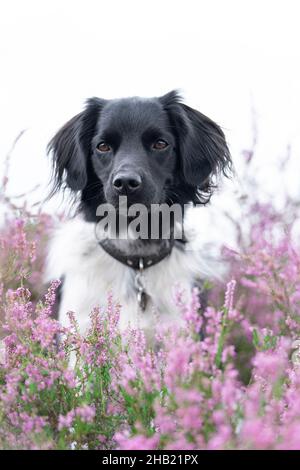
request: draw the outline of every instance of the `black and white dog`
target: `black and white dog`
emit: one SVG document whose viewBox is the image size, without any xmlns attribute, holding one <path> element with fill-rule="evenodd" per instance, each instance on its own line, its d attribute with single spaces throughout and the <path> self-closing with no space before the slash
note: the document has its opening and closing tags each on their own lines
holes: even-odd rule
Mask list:
<svg viewBox="0 0 300 470">
<path fill-rule="evenodd" d="M 215 186 L 215 177 L 219 174 L 229 174 L 231 167 L 231 157 L 221 128 L 206 116 L 184 104 L 177 92 L 173 91 L 163 96 L 151 99 L 138 97 L 109 100 L 94 98 L 88 100 L 85 109 L 64 125 L 53 138 L 49 145 L 54 167 L 54 192 L 65 186 L 81 197 L 77 216 L 61 225 L 53 236 L 49 250 L 46 279 L 63 279 L 59 309 L 59 320 L 67 325 L 67 311 L 75 311 L 82 331 L 88 326 L 90 310 L 97 305 L 105 304 L 107 292 L 112 291 L 121 305 L 120 327 L 124 328 L 129 324 L 151 331 L 155 323 L 168 324 L 181 321 L 180 313 L 174 303 L 173 287 L 179 283 L 188 297 L 196 280 L 207 274 L 207 268 L 194 237 L 185 229 L 184 239 L 174 240 L 174 222 L 171 227 L 169 240 L 160 235 L 157 239 L 120 239 L 98 238 L 95 228 L 101 217 L 98 211 L 99 205 L 108 204 L 120 212 L 120 196 L 126 196 L 129 208 L 138 203 L 143 205 L 150 215 L 152 205 L 164 204 L 170 206 L 176 204 L 183 208 L 187 205 L 206 204 Z"/>
</svg>

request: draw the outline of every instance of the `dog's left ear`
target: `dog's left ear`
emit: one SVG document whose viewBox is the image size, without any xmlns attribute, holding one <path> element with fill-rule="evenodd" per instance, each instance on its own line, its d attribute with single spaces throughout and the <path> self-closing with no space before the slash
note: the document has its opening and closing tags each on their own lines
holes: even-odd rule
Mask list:
<svg viewBox="0 0 300 470">
<path fill-rule="evenodd" d="M 178 141 L 177 143 L 180 152 L 183 175 L 186 182 L 193 187 L 197 187 L 201 190 L 211 186 L 210 182 L 212 176 L 221 172 L 227 176 L 230 172 L 231 166 L 231 156 L 226 142 L 224 133 L 218 125 L 209 118 L 198 111 L 182 103 L 180 96 L 175 90 L 159 98 L 161 102 L 168 113 L 172 126 L 174 126 Z"/>
</svg>

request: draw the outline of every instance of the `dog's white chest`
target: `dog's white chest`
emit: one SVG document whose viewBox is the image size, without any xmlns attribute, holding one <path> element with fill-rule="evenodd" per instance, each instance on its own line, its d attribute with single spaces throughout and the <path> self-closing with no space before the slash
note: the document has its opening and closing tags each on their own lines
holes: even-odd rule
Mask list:
<svg viewBox="0 0 300 470">
<path fill-rule="evenodd" d="M 124 329 L 129 325 L 152 331 L 155 324 L 173 324 L 182 322 L 181 313 L 175 303 L 174 294 L 177 285 L 185 291 L 185 296 L 188 301 L 196 276 L 200 277 L 204 270 L 200 260 L 196 259 L 194 250 L 184 251 L 174 248 L 169 256 L 154 266 L 147 268 L 144 272 L 144 282 L 148 299 L 146 309 L 142 311 L 137 300 L 137 290 L 135 282 L 136 271 L 114 259 L 101 248 L 95 236 L 93 224 L 85 222 L 80 217 L 64 223 L 56 232 L 51 242 L 49 251 L 46 276 L 46 280 L 64 278 L 62 290 L 62 297 L 59 310 L 59 319 L 63 325 L 68 325 L 67 311 L 75 312 L 81 332 L 85 331 L 89 324 L 89 315 L 92 309 L 97 306 L 105 306 L 108 292 L 112 292 L 115 300 L 121 303 L 120 328 Z"/>
</svg>

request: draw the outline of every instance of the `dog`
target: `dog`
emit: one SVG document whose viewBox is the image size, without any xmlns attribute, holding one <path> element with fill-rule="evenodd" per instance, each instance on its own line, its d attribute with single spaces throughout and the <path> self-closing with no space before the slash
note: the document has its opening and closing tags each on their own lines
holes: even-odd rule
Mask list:
<svg viewBox="0 0 300 470">
<path fill-rule="evenodd" d="M 57 228 L 50 242 L 45 279 L 62 279 L 58 316 L 63 326 L 68 324 L 67 311 L 75 312 L 81 332 L 85 332 L 89 325 L 89 314 L 94 307 L 105 304 L 108 290 L 121 305 L 120 324 L 121 331 L 129 326 L 142 328 L 150 334 L 157 325 L 182 324 L 182 313 L 174 301 L 174 287 L 179 284 L 187 302 L 196 283 L 207 276 L 210 269 L 197 242 L 197 235 L 183 224 L 183 236 L 176 238 L 173 232 L 178 223 L 172 219 L 167 237 L 163 237 L 160 220 L 158 236 L 145 238 L 129 235 L 127 239 L 120 237 L 120 221 L 114 237 L 105 236 L 97 234 L 97 227 L 105 217 L 99 209 L 105 205 L 115 209 L 117 215 L 121 213 L 120 198 L 125 199 L 129 209 L 138 204 L 144 208 L 146 215 L 143 220 L 150 223 L 151 207 L 175 206 L 182 209 L 182 219 L 186 220 L 186 207 L 208 203 L 216 185 L 217 176 L 230 174 L 232 163 L 230 152 L 224 134 L 219 125 L 203 114 L 185 104 L 177 91 L 172 91 L 162 96 L 153 98 L 134 97 L 108 100 L 99 98 L 88 99 L 85 108 L 62 127 L 50 142 L 48 148 L 53 164 L 53 194 L 66 187 L 79 198 L 76 216 Z M 131 215 L 126 222 L 125 228 L 135 219 Z"/>
</svg>

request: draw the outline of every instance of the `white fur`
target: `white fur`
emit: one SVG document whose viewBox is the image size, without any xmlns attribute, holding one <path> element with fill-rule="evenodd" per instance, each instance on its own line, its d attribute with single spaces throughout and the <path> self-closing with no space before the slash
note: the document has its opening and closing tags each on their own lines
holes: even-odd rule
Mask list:
<svg viewBox="0 0 300 470">
<path fill-rule="evenodd" d="M 108 291 L 112 291 L 115 299 L 121 303 L 120 329 L 126 328 L 129 324 L 133 327 L 140 327 L 150 333 L 155 323 L 166 324 L 181 323 L 181 315 L 174 302 L 174 286 L 179 283 L 185 291 L 187 301 L 196 278 L 212 277 L 212 265 L 207 263 L 203 254 L 204 246 L 200 247 L 193 233 L 185 227 L 185 232 L 190 240 L 183 251 L 175 246 L 169 256 L 156 265 L 145 270 L 146 291 L 150 296 L 146 311 L 140 311 L 138 306 L 134 281 L 135 273 L 133 269 L 122 264 L 114 259 L 101 248 L 96 238 L 94 224 L 85 222 L 80 216 L 63 223 L 55 232 L 50 243 L 45 281 L 49 281 L 64 276 L 62 299 L 59 310 L 59 319 L 66 327 L 68 323 L 67 311 L 75 311 L 81 332 L 85 331 L 89 323 L 89 314 L 94 306 L 105 305 Z"/>
</svg>

